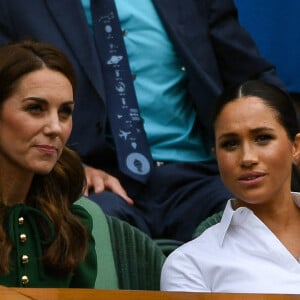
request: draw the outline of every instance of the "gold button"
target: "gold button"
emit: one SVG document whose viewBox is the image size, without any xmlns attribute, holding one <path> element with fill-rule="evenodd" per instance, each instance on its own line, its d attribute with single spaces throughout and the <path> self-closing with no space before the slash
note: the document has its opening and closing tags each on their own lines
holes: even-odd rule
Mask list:
<svg viewBox="0 0 300 300">
<path fill-rule="evenodd" d="M 24 218 L 22 217 L 21 216 L 18 220 L 18 224 L 21 225 L 25 224 L 24 223 Z"/>
<path fill-rule="evenodd" d="M 29 283 L 29 279 L 28 276 L 24 275 L 21 277 L 22 285 L 27 285 Z"/>
<path fill-rule="evenodd" d="M 21 234 L 20 235 L 20 240 L 22 243 L 26 242 L 27 238 L 27 235 L 23 233 Z"/>
<path fill-rule="evenodd" d="M 29 262 L 29 258 L 28 255 L 22 255 L 21 261 L 22 259 L 22 264 L 27 264 Z"/>
</svg>

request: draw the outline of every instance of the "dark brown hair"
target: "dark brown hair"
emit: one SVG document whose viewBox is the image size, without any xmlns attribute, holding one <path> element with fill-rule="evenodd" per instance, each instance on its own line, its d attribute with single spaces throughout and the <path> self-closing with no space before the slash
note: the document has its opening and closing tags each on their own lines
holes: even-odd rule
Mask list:
<svg viewBox="0 0 300 300">
<path fill-rule="evenodd" d="M 299 131 L 299 125 L 296 110 L 293 102 L 289 94 L 280 88 L 272 84 L 259 80 L 250 80 L 224 90 L 222 94 L 218 98 L 215 104 L 214 110 L 212 118 L 212 122 L 214 125 L 225 105 L 239 98 L 245 97 L 257 97 L 261 99 L 265 105 L 271 108 L 274 112 L 278 121 L 286 131 L 287 135 L 291 142 L 294 142 L 296 135 Z M 292 170 L 292 178 L 291 187 L 293 191 L 300 191 L 300 173 L 298 167 L 293 163 Z"/>
<path fill-rule="evenodd" d="M 79 156 L 71 150 L 65 147 L 60 158 L 50 173 L 46 175 L 35 175 L 28 195 L 25 203 L 43 212 L 54 226 L 54 234 L 53 239 L 49 245 L 45 248 L 43 260 L 46 267 L 49 271 L 57 271 L 70 274 L 85 257 L 87 250 L 87 234 L 86 229 L 76 216 L 71 212 L 71 205 L 81 196 L 85 183 L 85 178 L 83 168 Z M 0 109 L 2 104 L 16 89 L 22 76 L 34 71 L 46 68 L 60 72 L 67 77 L 75 91 L 76 82 L 75 75 L 72 65 L 64 54 L 56 48 L 46 43 L 28 40 L 9 44 L 0 47 Z M 12 247 L 12 244 L 8 237 L 4 227 L 4 221 L 5 207 L 3 203 L 0 203 L 2 208 L 0 214 L 1 218 L 0 231 L 0 273 L 4 274 L 9 272 L 9 259 Z M 37 222 L 40 222 L 41 234 L 46 239 L 50 234 L 50 227 L 44 226 L 43 221 L 37 218 Z"/>
<path fill-rule="evenodd" d="M 276 114 L 278 122 L 281 124 L 287 133 L 290 140 L 294 141 L 296 134 L 299 132 L 298 123 L 296 112 L 293 102 L 288 93 L 287 93 L 278 87 L 269 83 L 259 80 L 250 80 L 238 85 L 232 87 L 225 90 L 218 98 L 215 105 L 214 109 L 213 118 L 213 125 L 220 114 L 226 104 L 235 100 L 242 97 L 257 97 L 261 99 L 264 103 L 264 104 L 273 109 Z"/>
</svg>

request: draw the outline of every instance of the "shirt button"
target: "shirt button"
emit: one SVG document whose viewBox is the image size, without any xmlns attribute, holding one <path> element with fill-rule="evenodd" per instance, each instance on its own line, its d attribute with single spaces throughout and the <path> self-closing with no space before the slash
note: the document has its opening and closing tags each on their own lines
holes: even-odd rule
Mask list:
<svg viewBox="0 0 300 300">
<path fill-rule="evenodd" d="M 25 224 L 24 223 L 24 218 L 22 217 L 21 216 L 18 220 L 18 224 L 21 225 Z"/>
<path fill-rule="evenodd" d="M 186 70 L 185 66 L 182 66 L 181 69 L 184 73 Z"/>
<path fill-rule="evenodd" d="M 128 30 L 124 29 L 122 32 L 123 36 L 127 36 L 128 34 Z"/>
<path fill-rule="evenodd" d="M 27 235 L 23 233 L 21 234 L 20 234 L 19 238 L 20 236 L 20 240 L 23 244 L 24 243 L 27 241 Z"/>
<path fill-rule="evenodd" d="M 24 275 L 21 277 L 22 285 L 27 285 L 29 283 L 29 279 L 28 276 Z"/>
<path fill-rule="evenodd" d="M 27 264 L 29 262 L 29 258 L 28 255 L 24 255 L 26 254 L 22 255 L 21 262 L 22 260 L 22 264 Z"/>
</svg>

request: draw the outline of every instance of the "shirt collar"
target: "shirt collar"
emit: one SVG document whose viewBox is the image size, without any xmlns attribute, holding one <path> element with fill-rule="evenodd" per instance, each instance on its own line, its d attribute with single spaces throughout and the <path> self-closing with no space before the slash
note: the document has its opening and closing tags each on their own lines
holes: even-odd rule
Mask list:
<svg viewBox="0 0 300 300">
<path fill-rule="evenodd" d="M 252 211 L 249 209 L 245 207 L 239 207 L 238 209 L 234 209 L 234 204 L 235 198 L 230 198 L 227 203 L 223 214 L 220 223 L 220 229 L 218 232 L 218 241 L 220 246 L 222 246 L 227 232 L 230 226 L 230 225 L 239 224 L 240 216 L 241 213 L 243 213 L 243 218 L 245 218 L 251 215 L 254 215 Z M 300 193 L 295 192 L 291 192 L 292 198 L 296 205 L 300 208 Z"/>
<path fill-rule="evenodd" d="M 234 213 L 233 204 L 233 203 L 235 199 L 231 198 L 233 199 L 229 199 L 227 203 L 220 222 L 220 230 L 218 233 L 218 241 L 220 246 L 222 246 L 226 233 L 231 223 L 232 218 Z"/>
<path fill-rule="evenodd" d="M 292 198 L 296 205 L 300 208 L 300 193 L 296 192 L 291 192 Z"/>
</svg>

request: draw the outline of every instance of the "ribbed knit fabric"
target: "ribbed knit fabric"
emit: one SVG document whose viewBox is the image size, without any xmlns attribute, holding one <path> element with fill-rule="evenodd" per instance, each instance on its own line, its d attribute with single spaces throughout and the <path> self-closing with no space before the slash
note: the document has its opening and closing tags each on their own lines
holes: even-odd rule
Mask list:
<svg viewBox="0 0 300 300">
<path fill-rule="evenodd" d="M 165 257 L 161 250 L 153 240 L 139 230 L 125 222 L 113 217 L 107 217 L 110 230 L 116 268 L 119 281 L 119 289 L 144 290 L 160 290 L 160 277 L 162 265 L 165 259 Z"/>
</svg>

